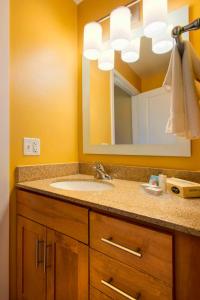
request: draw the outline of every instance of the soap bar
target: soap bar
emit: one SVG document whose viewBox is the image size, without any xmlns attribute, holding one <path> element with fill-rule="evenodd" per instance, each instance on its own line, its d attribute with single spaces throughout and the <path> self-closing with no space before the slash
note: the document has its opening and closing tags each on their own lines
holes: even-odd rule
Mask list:
<svg viewBox="0 0 200 300">
<path fill-rule="evenodd" d="M 162 194 L 163 193 L 162 189 L 161 189 L 158 187 L 148 187 L 144 190 L 149 193 L 157 196 Z"/>
<path fill-rule="evenodd" d="M 161 188 L 145 183 L 141 185 L 147 193 L 149 193 L 157 196 L 162 194 L 163 192 Z"/>
<path fill-rule="evenodd" d="M 152 187 L 152 185 L 147 183 L 144 183 L 140 185 L 145 189 L 149 187 Z"/>
</svg>

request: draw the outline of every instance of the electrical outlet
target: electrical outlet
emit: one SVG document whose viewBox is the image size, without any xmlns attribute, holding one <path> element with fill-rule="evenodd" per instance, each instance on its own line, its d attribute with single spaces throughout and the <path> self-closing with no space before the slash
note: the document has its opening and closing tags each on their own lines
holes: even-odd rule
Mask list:
<svg viewBox="0 0 200 300">
<path fill-rule="evenodd" d="M 24 138 L 24 155 L 35 156 L 41 155 L 40 154 L 40 139 L 36 138 Z"/>
</svg>

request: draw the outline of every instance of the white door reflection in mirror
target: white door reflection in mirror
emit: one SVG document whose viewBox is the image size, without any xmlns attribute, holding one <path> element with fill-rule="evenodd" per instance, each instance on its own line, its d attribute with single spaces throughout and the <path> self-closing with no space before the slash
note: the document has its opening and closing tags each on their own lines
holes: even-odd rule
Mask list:
<svg viewBox="0 0 200 300">
<path fill-rule="evenodd" d="M 136 96 L 132 97 L 132 112 L 133 128 L 132 126 L 133 134 L 133 144 L 172 144 L 176 143 L 176 138 L 174 135 L 168 134 L 165 132 L 168 119 L 169 115 L 170 103 L 170 92 L 166 91 L 165 87 L 161 87 L 148 92 L 142 93 Z"/>
</svg>

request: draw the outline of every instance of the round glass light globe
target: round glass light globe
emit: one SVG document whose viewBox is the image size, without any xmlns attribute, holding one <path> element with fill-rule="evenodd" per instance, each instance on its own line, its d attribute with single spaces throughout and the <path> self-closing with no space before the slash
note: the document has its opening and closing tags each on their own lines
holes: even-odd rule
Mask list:
<svg viewBox="0 0 200 300">
<path fill-rule="evenodd" d="M 84 28 L 84 40 L 83 53 L 86 58 L 90 60 L 94 60 L 98 59 L 99 56 L 102 43 L 102 29 L 101 25 L 97 22 L 93 22 L 86 24 Z"/>
<path fill-rule="evenodd" d="M 105 43 L 103 46 L 98 59 L 98 68 L 103 71 L 109 71 L 114 69 L 114 50 L 111 48 L 109 43 Z"/>
<path fill-rule="evenodd" d="M 129 8 L 122 6 L 121 6 L 112 11 L 110 17 L 110 37 L 111 45 L 114 50 L 120 51 L 126 48 L 131 39 L 131 13 Z"/>
<path fill-rule="evenodd" d="M 160 41 L 153 43 L 152 48 L 153 52 L 156 54 L 163 54 L 169 52 L 173 47 L 173 41 L 169 40 L 162 40 L 164 41 Z"/>
<path fill-rule="evenodd" d="M 168 6 L 168 0 L 143 0 L 143 17 L 144 31 L 144 35 L 147 37 L 152 38 L 159 34 L 163 32 L 167 29 Z"/>
<path fill-rule="evenodd" d="M 156 21 L 151 23 L 145 27 L 144 28 L 144 35 L 147 37 L 152 38 L 157 36 L 161 34 L 166 31 L 167 27 L 167 23 L 159 21 Z"/>
</svg>

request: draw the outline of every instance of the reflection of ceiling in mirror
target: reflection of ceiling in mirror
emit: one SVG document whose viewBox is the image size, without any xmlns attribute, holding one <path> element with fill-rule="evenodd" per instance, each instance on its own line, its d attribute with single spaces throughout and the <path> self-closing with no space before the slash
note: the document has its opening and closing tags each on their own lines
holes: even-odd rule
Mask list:
<svg viewBox="0 0 200 300">
<path fill-rule="evenodd" d="M 128 65 L 141 77 L 150 76 L 148 75 L 154 74 L 158 72 L 166 72 L 169 64 L 170 54 L 171 56 L 171 51 L 165 54 L 154 54 L 152 51 L 152 41 L 150 38 L 142 37 L 141 40 L 140 55 L 140 59 L 136 62 Z"/>
</svg>

